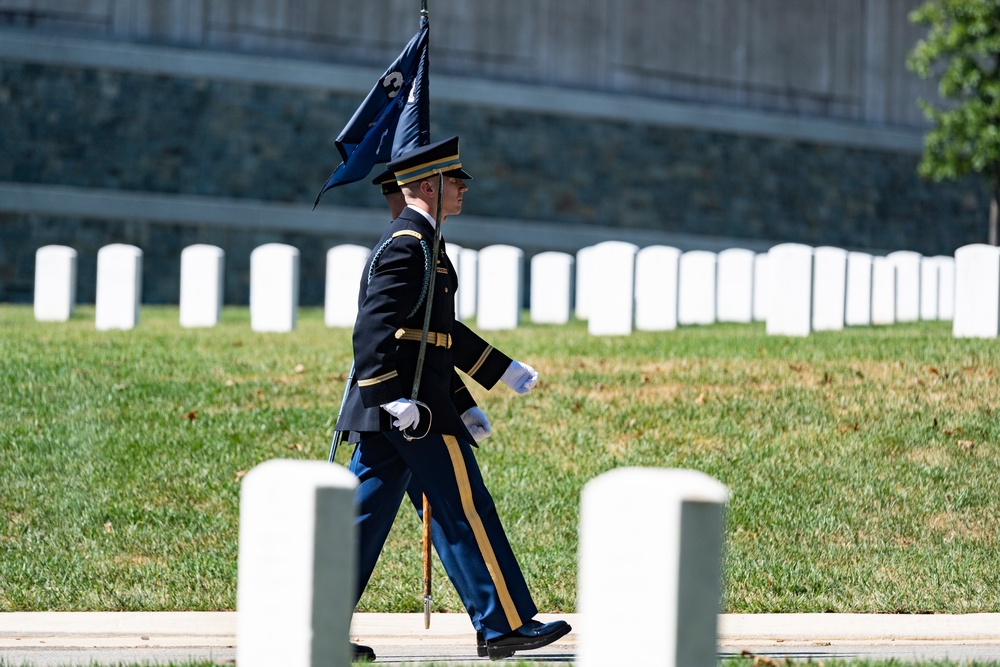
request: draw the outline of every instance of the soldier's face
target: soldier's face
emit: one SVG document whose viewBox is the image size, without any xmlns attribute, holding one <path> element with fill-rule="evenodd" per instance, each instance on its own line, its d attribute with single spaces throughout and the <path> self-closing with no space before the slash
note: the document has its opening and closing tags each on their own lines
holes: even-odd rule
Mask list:
<svg viewBox="0 0 1000 667">
<path fill-rule="evenodd" d="M 468 187 L 463 179 L 445 176 L 443 180 L 442 201 L 442 216 L 455 215 L 461 213 L 464 193 L 468 190 Z"/>
</svg>

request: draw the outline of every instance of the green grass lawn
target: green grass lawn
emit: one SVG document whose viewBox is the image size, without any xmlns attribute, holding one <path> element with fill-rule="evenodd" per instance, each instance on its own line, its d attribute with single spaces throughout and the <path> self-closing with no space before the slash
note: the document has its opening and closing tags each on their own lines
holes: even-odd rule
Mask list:
<svg viewBox="0 0 1000 667">
<path fill-rule="evenodd" d="M 1000 578 L 995 537 L 1000 531 L 1000 376 L 1000 343 L 996 340 L 955 340 L 947 322 L 852 329 L 797 339 L 765 336 L 763 325 L 719 325 L 609 338 L 591 338 L 582 322 L 560 327 L 531 326 L 486 335 L 497 347 L 541 371 L 541 384 L 526 397 L 500 387 L 489 393 L 473 387 L 495 430 L 476 453 L 541 610 L 574 611 L 579 493 L 585 483 L 602 472 L 621 466 L 680 467 L 701 470 L 729 486 L 724 611 L 729 612 L 1000 612 Z M 222 325 L 210 330 L 182 330 L 176 308 L 144 307 L 137 330 L 99 333 L 86 306 L 68 324 L 35 323 L 30 307 L 1 305 L 0 318 L 0 610 L 227 610 L 235 607 L 239 480 L 253 466 L 275 457 L 325 460 L 350 358 L 350 331 L 324 327 L 321 309 L 303 309 L 293 334 L 252 333 L 247 309 L 225 309 Z M 416 612 L 422 609 L 418 521 L 405 505 L 359 610 Z M 435 572 L 435 609 L 462 610 L 439 564 Z"/>
</svg>

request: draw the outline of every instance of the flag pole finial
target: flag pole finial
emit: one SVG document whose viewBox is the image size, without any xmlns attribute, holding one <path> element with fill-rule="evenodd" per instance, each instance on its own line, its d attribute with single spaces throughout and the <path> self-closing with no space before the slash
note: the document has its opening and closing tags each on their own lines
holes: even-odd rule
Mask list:
<svg viewBox="0 0 1000 667">
<path fill-rule="evenodd" d="M 427 0 L 421 0 L 421 7 L 420 14 L 421 20 L 427 20 L 428 18 Z"/>
</svg>

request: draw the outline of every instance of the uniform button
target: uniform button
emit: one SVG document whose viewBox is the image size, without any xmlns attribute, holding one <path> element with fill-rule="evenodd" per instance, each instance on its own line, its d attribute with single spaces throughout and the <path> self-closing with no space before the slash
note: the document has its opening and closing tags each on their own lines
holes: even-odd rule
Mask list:
<svg viewBox="0 0 1000 667">
<path fill-rule="evenodd" d="M 450 289 L 446 287 L 444 290 L 445 293 L 448 293 L 449 290 Z"/>
</svg>

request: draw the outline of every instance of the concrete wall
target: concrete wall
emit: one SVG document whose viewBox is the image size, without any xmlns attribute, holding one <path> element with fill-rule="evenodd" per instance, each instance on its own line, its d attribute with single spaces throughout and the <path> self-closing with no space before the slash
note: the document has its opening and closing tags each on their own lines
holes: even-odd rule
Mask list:
<svg viewBox="0 0 1000 667">
<path fill-rule="evenodd" d="M 897 126 L 923 126 L 924 121 L 914 102 L 918 96 L 934 96 L 934 83 L 920 80 L 905 69 L 905 56 L 922 33 L 906 17 L 919 0 L 568 0 L 430 0 L 434 73 L 623 93 Z M 418 25 L 419 2 L 407 0 L 0 0 L 0 24 L 104 38 L 294 56 L 339 63 L 384 67 Z"/>
</svg>

